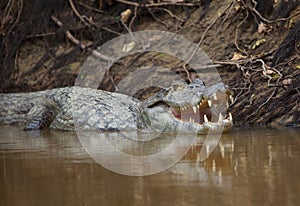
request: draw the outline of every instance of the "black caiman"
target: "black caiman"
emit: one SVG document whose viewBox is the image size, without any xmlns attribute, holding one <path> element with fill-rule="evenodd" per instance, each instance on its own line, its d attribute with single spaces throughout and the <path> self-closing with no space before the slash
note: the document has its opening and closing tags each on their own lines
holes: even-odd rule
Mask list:
<svg viewBox="0 0 300 206">
<path fill-rule="evenodd" d="M 210 131 L 217 131 L 221 129 L 226 132 L 233 126 L 232 114 L 225 112 L 226 108 L 220 109 L 223 105 L 220 100 L 220 95 L 226 93 L 227 89 L 224 84 L 218 83 L 208 87 L 205 86 L 202 80 L 198 78 L 189 84 L 182 81 L 174 81 L 170 87 L 162 89 L 160 92 L 142 102 L 135 98 L 123 94 L 110 92 L 77 86 L 53 89 L 43 91 L 24 93 L 20 93 L 0 94 L 0 122 L 5 123 L 25 123 L 24 130 L 31 130 L 40 129 L 47 127 L 64 130 L 73 130 L 76 128 L 88 130 L 130 130 L 137 129 L 161 131 L 188 131 L 192 130 L 204 134 Z M 225 95 L 229 100 L 228 95 Z"/>
</svg>

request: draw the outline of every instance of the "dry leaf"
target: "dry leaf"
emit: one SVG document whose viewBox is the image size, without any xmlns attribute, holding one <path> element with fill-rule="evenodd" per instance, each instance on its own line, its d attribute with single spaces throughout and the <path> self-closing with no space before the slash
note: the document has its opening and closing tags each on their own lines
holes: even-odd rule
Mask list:
<svg viewBox="0 0 300 206">
<path fill-rule="evenodd" d="M 258 27 L 258 31 L 257 29 L 258 33 L 263 33 L 264 32 L 268 33 L 272 31 L 272 26 L 268 25 L 265 24 L 261 22 Z"/>
<path fill-rule="evenodd" d="M 254 49 L 261 45 L 262 43 L 266 42 L 266 39 L 261 39 L 257 41 L 256 42 L 252 47 L 252 49 Z"/>
<path fill-rule="evenodd" d="M 235 11 L 238 12 L 241 8 L 242 7 L 238 4 L 237 3 L 234 7 Z"/>
<path fill-rule="evenodd" d="M 237 61 L 238 60 L 247 58 L 248 57 L 236 52 L 234 52 L 233 55 L 234 56 L 230 59 L 233 61 Z"/>
<path fill-rule="evenodd" d="M 258 33 L 262 33 L 268 30 L 265 29 L 267 29 L 265 24 L 262 22 L 261 22 L 258 27 Z"/>
<path fill-rule="evenodd" d="M 125 10 L 125 11 L 121 13 L 121 18 L 123 21 L 123 22 L 127 23 L 125 22 L 129 22 L 128 21 L 132 15 L 132 11 L 129 9 Z"/>
<path fill-rule="evenodd" d="M 292 83 L 292 79 L 285 79 L 281 82 L 285 85 L 290 85 Z"/>
<path fill-rule="evenodd" d="M 123 46 L 123 50 L 122 51 L 127 53 L 128 52 L 132 50 L 135 46 L 135 42 L 131 42 L 131 43 L 126 44 Z"/>
<path fill-rule="evenodd" d="M 234 9 L 236 12 L 240 11 L 241 7 L 242 8 L 241 4 L 241 0 L 237 0 L 237 2 L 234 7 Z"/>
<path fill-rule="evenodd" d="M 270 70 L 266 70 L 265 74 L 266 72 L 266 74 L 270 75 L 276 72 L 273 72 L 275 71 Z"/>
</svg>

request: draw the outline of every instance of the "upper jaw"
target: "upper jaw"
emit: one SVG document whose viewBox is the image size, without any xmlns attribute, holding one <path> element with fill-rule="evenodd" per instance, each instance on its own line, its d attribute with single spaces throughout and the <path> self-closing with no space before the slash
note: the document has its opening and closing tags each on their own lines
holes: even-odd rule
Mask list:
<svg viewBox="0 0 300 206">
<path fill-rule="evenodd" d="M 206 109 L 210 109 L 209 105 L 210 105 L 209 101 L 204 100 L 198 103 L 199 108 L 195 105 L 188 105 L 183 108 L 174 108 L 169 106 L 165 104 L 161 104 L 151 108 L 144 108 L 143 112 L 151 123 L 149 125 L 145 123 L 145 128 L 157 131 L 172 132 L 172 131 L 181 132 L 191 132 L 195 131 L 199 134 L 216 133 L 214 132 L 220 133 L 229 131 L 233 124 L 233 118 L 230 112 L 227 116 L 220 113 L 216 120 L 215 115 L 206 115 L 211 111 L 203 111 Z M 196 113 L 194 113 L 195 108 L 192 106 L 196 106 Z M 175 113 L 177 109 L 177 113 Z"/>
<path fill-rule="evenodd" d="M 231 113 L 230 112 L 227 118 L 220 117 L 219 121 L 214 122 L 207 120 L 209 119 L 206 120 L 202 123 L 201 124 L 194 121 L 184 121 L 177 118 L 169 111 L 168 113 L 168 107 L 162 106 L 165 108 L 164 111 L 160 110 L 160 112 L 154 111 L 155 110 L 159 108 L 150 108 L 149 113 L 150 119 L 154 121 L 152 122 L 151 120 L 151 129 L 156 131 L 173 132 L 171 131 L 182 132 L 197 132 L 197 134 L 219 133 L 223 133 L 228 132 L 233 125 L 233 121 Z"/>
</svg>

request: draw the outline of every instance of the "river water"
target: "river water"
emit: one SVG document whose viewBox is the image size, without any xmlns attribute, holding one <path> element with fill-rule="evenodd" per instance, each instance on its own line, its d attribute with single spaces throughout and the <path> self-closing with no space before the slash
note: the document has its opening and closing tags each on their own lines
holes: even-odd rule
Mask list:
<svg viewBox="0 0 300 206">
<path fill-rule="evenodd" d="M 0 130 L 0 206 L 20 205 L 24 206 L 43 205 L 67 205 L 73 206 L 106 205 L 111 206 L 134 205 L 270 205 L 274 206 L 299 205 L 300 183 L 300 129 L 244 129 L 236 128 L 228 134 L 223 135 L 213 154 L 203 162 L 199 162 L 197 158 L 202 147 L 201 143 L 196 143 L 179 162 L 170 168 L 157 174 L 141 177 L 124 176 L 108 170 L 96 163 L 85 151 L 79 141 L 76 133 L 48 130 L 42 131 L 24 132 L 20 126 L 13 126 L 1 125 Z"/>
</svg>

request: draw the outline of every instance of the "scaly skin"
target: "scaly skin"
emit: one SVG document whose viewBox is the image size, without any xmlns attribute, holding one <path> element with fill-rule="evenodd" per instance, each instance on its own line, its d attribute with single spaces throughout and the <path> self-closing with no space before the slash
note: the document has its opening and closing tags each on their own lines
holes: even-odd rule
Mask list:
<svg viewBox="0 0 300 206">
<path fill-rule="evenodd" d="M 213 113 L 214 106 L 209 107 L 208 102 L 214 96 L 216 92 L 223 92 L 226 90 L 224 85 L 216 85 L 206 88 L 200 79 L 197 79 L 189 85 L 182 82 L 175 82 L 168 88 L 162 90 L 157 94 L 143 102 L 124 94 L 114 93 L 88 88 L 78 87 L 71 87 L 61 88 L 37 92 L 12 94 L 0 94 L 0 122 L 7 123 L 20 122 L 25 123 L 25 130 L 41 129 L 47 127 L 64 130 L 72 130 L 76 129 L 91 130 L 131 130 L 138 129 L 161 131 L 185 131 L 196 130 L 200 133 L 206 133 L 209 131 L 218 131 L 224 128 L 227 132 L 232 126 L 232 119 L 228 118 L 226 119 L 222 118 L 214 123 L 210 121 Z M 195 114 L 191 114 L 192 108 L 196 108 L 198 104 L 199 108 Z M 192 119 L 185 119 L 191 115 Z"/>
</svg>

